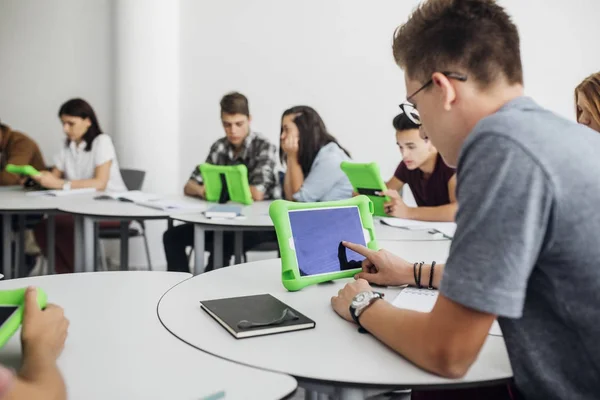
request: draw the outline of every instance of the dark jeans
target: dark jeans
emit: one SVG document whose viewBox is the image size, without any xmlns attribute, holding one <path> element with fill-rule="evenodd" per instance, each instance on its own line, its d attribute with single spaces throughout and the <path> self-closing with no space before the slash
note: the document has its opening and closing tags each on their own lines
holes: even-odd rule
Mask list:
<svg viewBox="0 0 600 400">
<path fill-rule="evenodd" d="M 169 271 L 180 272 L 190 272 L 186 247 L 194 247 L 194 228 L 193 224 L 179 225 L 167 230 L 163 236 L 163 243 Z M 276 236 L 274 232 L 262 231 L 245 231 L 243 234 L 243 251 L 245 252 L 264 242 L 271 241 L 276 241 Z M 229 260 L 234 253 L 234 232 L 227 231 L 223 233 L 223 260 L 226 266 L 229 264 Z M 205 250 L 211 253 L 205 270 L 210 272 L 214 267 L 213 253 L 214 236 L 213 231 L 205 231 Z"/>
<path fill-rule="evenodd" d="M 29 214 L 25 216 L 25 229 L 30 229 L 36 226 L 43 219 L 44 215 L 33 214 L 29 215 Z M 27 274 L 32 268 L 35 264 L 36 260 L 36 256 L 25 254 L 25 265 Z M 14 233 L 19 231 L 18 215 L 13 215 L 11 219 L 11 228 Z M 3 236 L 0 228 L 0 267 L 3 268 Z M 13 241 L 11 244 L 11 256 L 14 261 L 14 265 L 17 265 L 19 260 L 15 260 L 15 244 Z"/>
</svg>

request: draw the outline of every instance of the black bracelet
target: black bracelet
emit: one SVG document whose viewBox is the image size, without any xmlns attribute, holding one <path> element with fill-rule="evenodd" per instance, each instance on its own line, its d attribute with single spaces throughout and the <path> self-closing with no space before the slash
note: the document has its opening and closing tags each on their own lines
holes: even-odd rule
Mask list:
<svg viewBox="0 0 600 400">
<path fill-rule="evenodd" d="M 418 276 L 418 282 L 417 286 L 419 289 L 422 288 L 421 281 L 422 271 L 422 267 L 424 264 L 424 262 L 420 262 L 422 263 L 419 263 Z"/>
<path fill-rule="evenodd" d="M 419 282 L 418 284 L 417 272 L 417 268 L 418 262 L 415 262 L 413 266 L 413 272 L 415 284 L 415 286 L 418 286 Z"/>
<path fill-rule="evenodd" d="M 430 273 L 429 284 L 428 288 L 431 289 L 433 289 L 433 286 L 434 270 L 436 263 L 437 262 L 433 261 L 431 267 Z"/>
</svg>

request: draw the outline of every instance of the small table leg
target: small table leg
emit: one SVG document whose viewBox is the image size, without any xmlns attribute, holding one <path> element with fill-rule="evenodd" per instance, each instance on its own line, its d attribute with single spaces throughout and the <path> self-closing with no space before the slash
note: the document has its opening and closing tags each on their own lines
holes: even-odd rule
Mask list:
<svg viewBox="0 0 600 400">
<path fill-rule="evenodd" d="M 18 234 L 17 249 L 16 256 L 18 261 L 17 262 L 16 271 L 17 277 L 26 277 L 25 252 L 25 214 L 20 214 L 18 217 Z"/>
<path fill-rule="evenodd" d="M 129 221 L 120 221 L 120 235 L 121 233 L 120 242 L 120 271 L 128 271 L 129 251 Z"/>
<path fill-rule="evenodd" d="M 3 214 L 2 219 L 3 257 L 3 269 L 4 279 L 12 279 L 12 253 L 11 238 L 12 234 L 11 227 L 12 216 L 9 214 Z"/>
<path fill-rule="evenodd" d="M 95 264 L 94 257 L 94 248 L 95 244 L 94 229 L 94 222 L 92 218 L 84 216 L 83 221 L 84 261 L 83 267 L 85 272 L 93 272 Z"/>
<path fill-rule="evenodd" d="M 79 215 L 75 215 L 74 218 L 74 272 L 84 272 L 84 242 L 83 238 L 84 232 L 84 226 L 83 217 Z"/>
<path fill-rule="evenodd" d="M 365 390 L 358 388 L 338 388 L 335 391 L 337 399 L 343 400 L 363 400 L 367 398 L 367 393 L 365 393 Z"/>
<path fill-rule="evenodd" d="M 241 264 L 242 262 L 243 246 L 243 231 L 237 230 L 234 234 L 234 258 L 235 264 Z"/>
<path fill-rule="evenodd" d="M 205 234 L 204 230 L 201 225 L 194 224 L 194 250 L 195 256 L 194 271 L 194 275 L 202 274 L 205 270 Z"/>
<path fill-rule="evenodd" d="M 55 274 L 55 218 L 53 214 L 49 214 L 47 218 L 47 258 L 48 274 Z"/>
<path fill-rule="evenodd" d="M 213 266 L 215 270 L 224 266 L 223 253 L 223 231 L 214 231 L 214 236 L 213 256 L 214 266 Z"/>
</svg>

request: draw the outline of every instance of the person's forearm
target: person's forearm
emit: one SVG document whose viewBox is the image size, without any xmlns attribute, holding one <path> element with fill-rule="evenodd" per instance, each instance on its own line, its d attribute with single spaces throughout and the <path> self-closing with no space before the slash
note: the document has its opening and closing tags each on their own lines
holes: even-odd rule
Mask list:
<svg viewBox="0 0 600 400">
<path fill-rule="evenodd" d="M 6 172 L 7 171 L 4 171 L 0 172 L 0 185 L 7 186 L 19 185 L 20 179 L 19 175 L 14 174 Z"/>
<path fill-rule="evenodd" d="M 287 163 L 287 171 L 285 177 L 284 184 L 285 198 L 288 200 L 293 200 L 293 195 L 298 192 L 301 188 L 304 182 L 304 178 L 305 178 L 300 165 L 295 157 L 289 157 Z"/>
<path fill-rule="evenodd" d="M 184 194 L 188 196 L 197 197 L 198 197 L 202 198 L 204 195 L 202 189 L 202 185 L 196 182 L 192 181 L 188 181 L 184 187 Z"/>
<path fill-rule="evenodd" d="M 436 264 L 434 268 L 432 286 L 435 288 L 439 288 L 441 283 L 442 278 L 445 265 L 443 264 Z M 431 264 L 425 264 L 421 267 L 421 271 L 420 282 L 422 287 L 428 287 L 431 275 Z M 407 282 L 403 282 L 403 284 L 408 284 L 412 286 L 416 286 L 414 275 L 414 269 L 413 273 L 410 277 Z M 417 264 L 416 268 L 417 276 L 418 278 L 419 265 Z"/>
<path fill-rule="evenodd" d="M 443 331 L 436 325 L 431 313 L 423 313 L 415 311 L 397 308 L 386 301 L 376 301 L 376 302 L 363 313 L 360 318 L 361 325 L 380 341 L 418 366 L 435 374 L 451 378 L 457 378 L 465 374 L 473 360 L 457 357 L 445 346 L 453 346 L 449 341 L 445 341 Z"/>
<path fill-rule="evenodd" d="M 455 222 L 455 216 L 458 206 L 457 202 L 435 207 L 418 207 L 410 208 L 407 217 L 407 219 L 436 222 Z"/>
<path fill-rule="evenodd" d="M 62 377 L 53 359 L 46 357 L 25 353 L 23 364 L 13 387 L 6 398 L 11 400 L 15 399 L 48 400 L 62 400 L 67 398 L 66 393 L 66 388 Z"/>
<path fill-rule="evenodd" d="M 250 189 L 251 195 L 254 201 L 263 201 L 265 197 L 265 193 L 254 186 L 250 186 Z"/>
<path fill-rule="evenodd" d="M 76 180 L 71 182 L 71 189 L 89 188 L 93 188 L 97 190 L 102 191 L 106 190 L 107 184 L 108 182 L 101 179 L 93 178 L 94 179 Z M 55 189 L 61 189 L 66 181 L 61 179 L 61 185 Z"/>
</svg>

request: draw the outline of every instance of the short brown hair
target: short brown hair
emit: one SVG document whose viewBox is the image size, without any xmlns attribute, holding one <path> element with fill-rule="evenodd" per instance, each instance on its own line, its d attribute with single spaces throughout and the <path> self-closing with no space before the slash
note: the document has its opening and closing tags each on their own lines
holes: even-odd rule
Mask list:
<svg viewBox="0 0 600 400">
<path fill-rule="evenodd" d="M 596 123 L 600 126 L 600 72 L 598 72 L 589 76 L 579 84 L 575 90 L 575 101 L 577 121 L 578 121 L 583 111 L 577 106 L 579 93 L 583 93 L 589 104 L 590 108 L 589 112 Z"/>
<path fill-rule="evenodd" d="M 250 117 L 248 100 L 243 94 L 236 92 L 232 92 L 225 95 L 220 101 L 221 113 L 228 114 L 241 114 Z"/>
<path fill-rule="evenodd" d="M 405 24 L 397 28 L 394 34 L 393 49 L 394 58 L 399 66 L 404 69 L 410 78 L 424 82 L 428 80 L 434 72 L 443 72 L 447 71 L 467 73 L 471 79 L 486 87 L 502 75 L 506 78 L 509 84 L 523 84 L 523 77 L 518 30 L 505 10 L 493 0 L 426 0 L 416 9 Z"/>
</svg>

